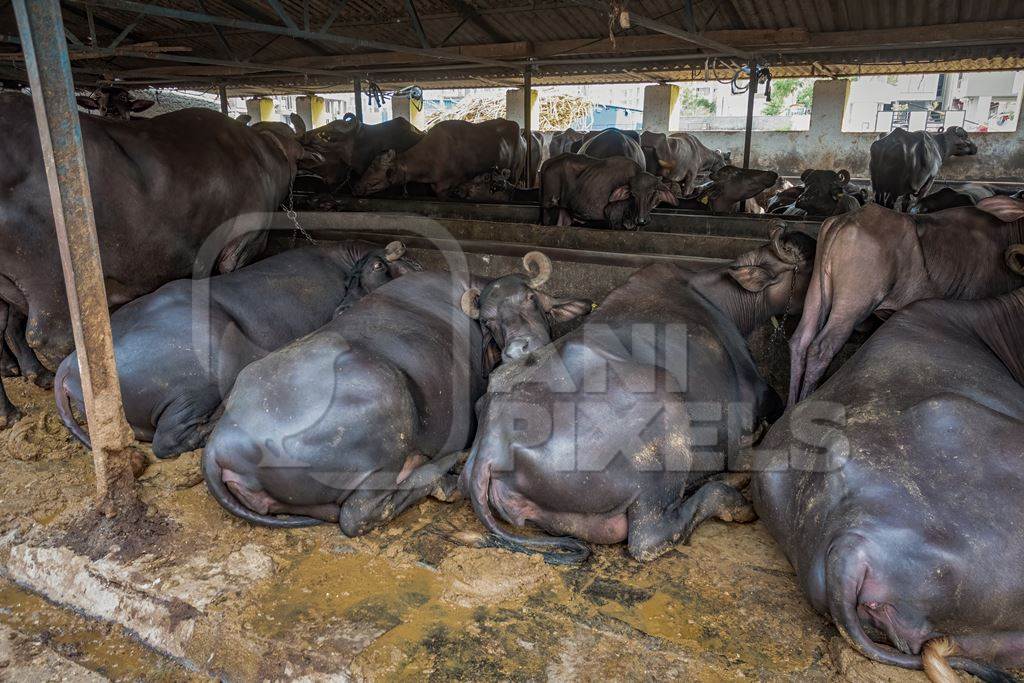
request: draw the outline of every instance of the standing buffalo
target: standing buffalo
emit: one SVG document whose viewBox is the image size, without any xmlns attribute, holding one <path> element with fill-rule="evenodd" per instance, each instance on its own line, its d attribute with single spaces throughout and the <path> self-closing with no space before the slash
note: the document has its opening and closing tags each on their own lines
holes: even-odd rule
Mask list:
<svg viewBox="0 0 1024 683">
<path fill-rule="evenodd" d="M 379 124 L 364 124 L 350 114 L 343 119 L 332 122 L 303 134 L 301 143 L 306 147 L 320 153 L 323 159 L 300 164 L 300 169 L 316 174 L 329 186 L 333 188 L 360 177 L 377 157 L 388 150 L 393 150 L 397 153 L 404 152 L 422 140 L 425 134 L 406 119 L 398 117 Z"/>
<path fill-rule="evenodd" d="M 669 135 L 645 131 L 641 136 L 640 142 L 644 148 L 652 150 L 657 169 L 648 168 L 648 172 L 654 172 L 667 180 L 673 180 L 681 184 L 684 197 L 693 193 L 693 189 L 699 177 L 713 172 L 729 164 L 730 160 L 727 155 L 718 150 L 713 150 L 707 147 L 691 134 L 682 132 Z"/>
<path fill-rule="evenodd" d="M 1024 208 L 1013 199 L 1004 199 L 1011 205 L 997 216 L 975 207 L 956 208 L 933 214 L 910 216 L 871 204 L 853 212 L 825 220 L 820 230 L 815 268 L 801 320 L 791 340 L 791 374 L 789 403 L 793 404 L 809 395 L 854 329 L 876 311 L 893 312 L 915 301 L 928 298 L 973 299 L 995 296 L 1024 285 L 1024 267 L 1019 258 L 1024 242 Z"/>
<path fill-rule="evenodd" d="M 870 149 L 870 175 L 876 203 L 888 208 L 896 208 L 900 199 L 905 197 L 908 204 L 912 199 L 921 199 L 927 195 L 944 161 L 952 156 L 965 156 L 977 154 L 977 146 L 969 139 L 965 130 L 960 127 L 952 127 L 941 133 L 932 133 L 923 131 L 911 132 L 898 128 L 872 143 Z"/>
<path fill-rule="evenodd" d="M 79 95 L 76 99 L 79 106 L 91 111 L 97 111 L 100 116 L 114 119 L 129 120 L 133 118 L 132 114 L 146 111 L 156 103 L 152 100 L 133 98 L 127 89 L 117 86 L 102 86 L 90 96 Z"/>
<path fill-rule="evenodd" d="M 633 137 L 617 129 L 611 128 L 599 132 L 595 135 L 587 139 L 580 146 L 577 153 L 599 159 L 606 159 L 617 156 L 625 157 L 634 161 L 643 169 L 646 167 L 645 155 L 640 145 Z"/>
<path fill-rule="evenodd" d="M 517 182 L 525 172 L 525 144 L 517 123 L 502 118 L 478 123 L 455 120 L 442 121 L 429 130 L 421 141 L 403 152 L 389 149 L 381 154 L 373 161 L 353 188 L 353 193 L 358 196 L 373 194 L 394 186 L 414 182 L 429 184 L 437 196 L 446 197 L 452 188 L 486 171 L 509 168 Z"/>
<path fill-rule="evenodd" d="M 577 131 L 570 127 L 564 131 L 554 134 L 549 144 L 548 154 L 548 158 L 552 158 L 562 154 L 572 152 L 573 145 L 583 140 L 586 134 L 585 132 Z"/>
<path fill-rule="evenodd" d="M 81 125 L 109 305 L 119 306 L 170 281 L 213 269 L 226 273 L 247 262 L 263 245 L 271 216 L 287 193 L 303 149 L 287 125 L 279 123 L 247 127 L 210 109 L 187 109 L 127 124 L 105 118 L 81 116 Z M 0 94 L 0 126 L 5 132 L 0 141 L 0 187 L 5 188 L 0 203 L 0 298 L 27 319 L 25 339 L 44 363 L 53 369 L 73 348 L 67 300 L 49 196 L 31 99 L 16 92 Z M 9 425 L 20 416 L 16 408 L 0 393 L 0 425 Z M 215 241 L 204 247 L 214 230 L 219 233 Z"/>
<path fill-rule="evenodd" d="M 461 479 L 462 490 L 471 500 L 475 512 L 499 546 L 523 552 L 540 552 L 551 562 L 581 562 L 590 551 L 579 540 L 602 544 L 627 542 L 630 555 L 639 560 L 654 559 L 676 541 L 686 541 L 699 523 L 712 517 L 749 522 L 753 513 L 741 494 L 723 481 L 708 481 L 753 442 L 753 430 L 782 413 L 783 403 L 757 372 L 744 338 L 773 315 L 797 310 L 810 275 L 815 242 L 808 236 L 775 228 L 770 243 L 721 268 L 694 272 L 669 264 L 651 265 L 635 273 L 626 283 L 612 292 L 587 322 L 525 362 L 507 365 L 496 373 L 480 406 L 480 427 Z M 558 538 L 527 536 L 503 530 L 493 512 L 515 527 L 532 523 Z M 501 325 L 500 311 L 481 309 L 480 318 L 490 325 Z M 688 485 L 700 485 L 692 496 L 685 496 Z"/>
<path fill-rule="evenodd" d="M 978 662 L 1024 667 L 1024 508 L 1021 504 L 1024 474 L 1024 289 L 997 298 L 978 301 L 921 301 L 895 314 L 808 402 L 790 408 L 761 443 L 753 488 L 756 511 L 785 551 L 812 606 L 833 620 L 841 633 L 860 653 L 879 662 L 926 671 L 931 681 L 956 681 L 950 665 L 992 682 L 1017 680 Z M 864 630 L 867 625 L 876 628 L 891 646 L 880 644 Z"/>
<path fill-rule="evenodd" d="M 631 229 L 647 224 L 651 210 L 661 202 L 677 205 L 677 200 L 669 188 L 656 177 L 644 171 L 642 166 L 622 156 L 600 159 L 574 154 L 564 154 L 546 161 L 541 170 L 541 216 L 543 224 L 570 225 L 573 220 L 588 221 L 607 221 L 611 227 Z M 549 213 L 557 209 L 557 220 L 551 221 Z"/>
<path fill-rule="evenodd" d="M 447 475 L 460 451 L 470 444 L 475 426 L 474 405 L 485 389 L 488 375 L 500 357 L 515 359 L 551 341 L 551 320 L 568 320 L 591 311 L 590 301 L 555 299 L 537 289 L 552 271 L 548 259 L 533 251 L 523 261 L 537 267 L 533 278 L 513 273 L 491 281 L 441 272 L 409 274 L 381 287 L 320 330 L 252 364 L 240 373 L 203 455 L 205 478 L 215 498 L 231 513 L 259 525 L 289 527 L 336 521 L 347 536 L 359 535 L 394 518 L 411 505 L 440 488 L 445 495 L 455 490 L 455 477 Z M 281 519 L 274 514 L 299 515 Z"/>
<path fill-rule="evenodd" d="M 155 455 L 166 458 L 201 447 L 214 425 L 213 417 L 241 369 L 270 352 L 328 323 L 339 306 L 348 306 L 386 282 L 418 266 L 403 257 L 404 245 L 396 241 L 383 250 L 367 243 L 348 241 L 322 247 L 304 247 L 281 253 L 231 273 L 200 281 L 177 280 L 118 309 L 111 317 L 114 349 L 126 416 L 138 439 L 152 442 Z M 74 419 L 70 405 L 82 406 L 82 389 L 75 352 L 65 359 L 57 371 L 55 391 L 58 414 L 76 437 L 88 444 L 88 437 Z"/>
</svg>

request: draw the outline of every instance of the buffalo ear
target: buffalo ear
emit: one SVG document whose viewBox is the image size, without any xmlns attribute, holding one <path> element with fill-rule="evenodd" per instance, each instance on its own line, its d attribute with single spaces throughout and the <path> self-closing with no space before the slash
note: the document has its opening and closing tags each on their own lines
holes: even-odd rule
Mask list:
<svg viewBox="0 0 1024 683">
<path fill-rule="evenodd" d="M 630 196 L 630 190 L 628 185 L 624 185 L 616 188 L 611 194 L 609 198 L 609 203 L 621 201 L 628 199 Z"/>
<path fill-rule="evenodd" d="M 293 113 L 288 116 L 297 137 L 304 136 L 307 130 L 303 119 L 297 113 Z"/>
<path fill-rule="evenodd" d="M 801 181 L 805 183 L 810 174 L 813 172 L 813 169 L 806 169 L 801 175 Z"/>
<path fill-rule="evenodd" d="M 845 185 L 850 181 L 850 173 L 845 169 L 841 169 L 838 173 L 839 182 Z"/>
<path fill-rule="evenodd" d="M 137 113 L 147 110 L 155 104 L 155 101 L 146 99 L 135 99 L 130 104 L 130 111 Z"/>
<path fill-rule="evenodd" d="M 86 96 L 80 95 L 75 97 L 78 105 L 88 110 L 98 110 L 100 107 L 99 103 L 91 96 Z"/>
<path fill-rule="evenodd" d="M 663 184 L 660 184 L 656 194 L 656 199 L 658 203 L 665 203 L 674 206 L 678 206 L 678 199 L 671 189 Z"/>
<path fill-rule="evenodd" d="M 744 289 L 750 292 L 756 293 L 760 292 L 769 286 L 778 282 L 780 278 L 774 275 L 765 268 L 758 266 L 734 266 L 728 271 L 729 275 Z"/>
<path fill-rule="evenodd" d="M 566 322 L 585 315 L 588 315 L 594 308 L 593 302 L 587 299 L 555 299 L 544 295 L 542 302 L 545 311 L 555 322 Z"/>
</svg>

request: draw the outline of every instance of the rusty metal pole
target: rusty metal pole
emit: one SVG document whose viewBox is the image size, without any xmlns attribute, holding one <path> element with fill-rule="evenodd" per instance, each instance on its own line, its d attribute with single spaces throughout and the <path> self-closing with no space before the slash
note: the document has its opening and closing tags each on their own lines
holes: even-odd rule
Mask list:
<svg viewBox="0 0 1024 683">
<path fill-rule="evenodd" d="M 757 62 L 749 63 L 750 77 L 748 88 L 748 98 L 745 125 L 743 161 L 743 169 L 749 168 L 751 148 L 753 121 L 753 115 L 755 103 L 755 97 L 757 93 L 757 84 L 759 76 L 759 68 Z"/>
<path fill-rule="evenodd" d="M 533 187 L 534 181 L 532 167 L 532 67 L 528 66 L 524 69 L 523 84 L 524 107 L 523 118 L 524 123 L 523 128 L 526 147 L 526 183 L 525 187 Z"/>
<path fill-rule="evenodd" d="M 133 447 L 134 438 L 124 414 L 113 351 L 109 315 L 83 143 L 59 2 L 55 0 L 13 0 L 27 70 L 29 77 L 53 212 L 79 365 L 95 466 L 97 505 L 107 515 L 113 515 L 121 504 L 137 499 L 131 457 L 139 455 Z"/>
<path fill-rule="evenodd" d="M 361 80 L 358 76 L 353 79 L 354 102 L 356 119 L 361 123 L 363 122 L 363 108 L 361 99 L 362 95 L 361 86 Z"/>
<path fill-rule="evenodd" d="M 218 89 L 220 102 L 221 113 L 228 116 L 229 110 L 228 96 L 227 93 L 226 86 L 220 85 Z"/>
</svg>

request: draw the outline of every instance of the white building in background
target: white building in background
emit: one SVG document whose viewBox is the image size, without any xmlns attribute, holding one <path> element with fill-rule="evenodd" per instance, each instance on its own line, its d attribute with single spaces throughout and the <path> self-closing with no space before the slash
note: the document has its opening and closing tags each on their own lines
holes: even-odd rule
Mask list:
<svg viewBox="0 0 1024 683">
<path fill-rule="evenodd" d="M 973 132 L 1008 132 L 1016 130 L 1024 81 L 1024 71 L 993 72 L 856 77 L 852 81 L 842 129 L 849 132 L 887 132 L 896 127 L 903 127 L 912 130 L 939 130 L 944 127 L 959 125 Z"/>
</svg>

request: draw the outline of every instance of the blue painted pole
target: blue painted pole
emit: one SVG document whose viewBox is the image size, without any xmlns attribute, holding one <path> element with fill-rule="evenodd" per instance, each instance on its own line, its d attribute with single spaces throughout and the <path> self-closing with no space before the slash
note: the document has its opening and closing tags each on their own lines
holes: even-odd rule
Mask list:
<svg viewBox="0 0 1024 683">
<path fill-rule="evenodd" d="M 110 517 L 126 504 L 137 500 L 131 458 L 138 458 L 133 436 L 124 414 L 112 344 L 112 336 L 84 148 L 59 0 L 13 0 L 26 67 L 28 72 L 52 206 L 79 365 L 96 474 L 97 506 Z"/>
</svg>

